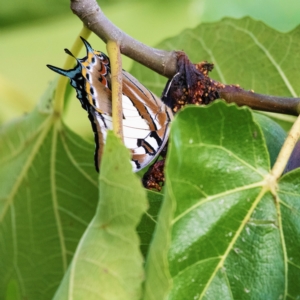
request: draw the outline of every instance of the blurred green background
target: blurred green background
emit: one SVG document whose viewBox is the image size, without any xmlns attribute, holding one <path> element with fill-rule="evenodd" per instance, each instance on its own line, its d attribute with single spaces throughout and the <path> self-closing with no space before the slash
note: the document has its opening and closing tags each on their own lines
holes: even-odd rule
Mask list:
<svg viewBox="0 0 300 300">
<path fill-rule="evenodd" d="M 0 0 L 0 107 L 0 123 L 4 122 L 31 110 L 36 104 L 50 82 L 56 75 L 47 68 L 45 64 L 52 64 L 62 68 L 66 55 L 62 49 L 71 47 L 82 26 L 80 20 L 70 11 L 68 0 L 40 0 L 10 1 Z M 267 0 L 263 1 L 255 0 L 134 0 L 104 0 L 98 2 L 108 18 L 128 34 L 146 44 L 153 46 L 165 38 L 176 35 L 186 28 L 192 28 L 202 22 L 215 22 L 227 16 L 238 18 L 249 15 L 255 19 L 261 20 L 270 26 L 280 31 L 288 31 L 299 25 L 300 0 Z M 90 130 L 86 115 L 77 101 L 70 101 L 70 112 L 67 116 L 67 123 L 75 130 L 79 132 Z M 105 52 L 105 46 L 94 34 L 89 40 L 94 48 Z M 123 61 L 124 69 L 130 70 L 131 62 L 128 58 Z M 82 119 L 84 125 L 78 123 L 78 119 Z"/>
</svg>

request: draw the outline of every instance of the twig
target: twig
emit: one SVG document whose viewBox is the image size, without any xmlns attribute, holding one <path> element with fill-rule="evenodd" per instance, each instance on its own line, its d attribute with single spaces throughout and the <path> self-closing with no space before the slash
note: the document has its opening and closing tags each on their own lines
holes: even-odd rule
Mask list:
<svg viewBox="0 0 300 300">
<path fill-rule="evenodd" d="M 134 39 L 126 34 L 117 27 L 109 20 L 105 16 L 95 0 L 71 0 L 71 9 L 82 21 L 85 25 L 87 27 L 97 35 L 106 43 L 110 40 L 117 41 L 120 46 L 121 53 L 148 67 L 149 68 L 162 75 L 170 78 L 175 74 L 177 65 L 176 52 L 174 51 L 166 51 L 149 47 Z"/>
<path fill-rule="evenodd" d="M 224 85 L 224 87 L 217 90 L 219 94 L 220 98 L 225 99 L 229 103 L 233 102 L 239 105 L 239 106 L 246 105 L 254 109 L 278 113 L 281 113 L 298 116 L 300 113 L 300 98 L 289 98 L 258 94 L 251 91 L 244 90 L 239 87 L 232 85 Z"/>
</svg>

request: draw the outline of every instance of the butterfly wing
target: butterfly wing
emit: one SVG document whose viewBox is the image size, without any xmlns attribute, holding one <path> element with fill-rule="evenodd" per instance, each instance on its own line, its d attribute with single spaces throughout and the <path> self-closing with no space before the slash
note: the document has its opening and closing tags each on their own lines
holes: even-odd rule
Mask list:
<svg viewBox="0 0 300 300">
<path fill-rule="evenodd" d="M 155 159 L 163 148 L 167 141 L 169 133 L 169 124 L 172 118 L 172 112 L 163 102 L 140 83 L 131 75 L 123 70 L 123 93 L 122 97 L 123 115 L 123 125 L 124 145 L 131 151 L 133 171 L 138 171 L 145 167 Z M 106 139 L 107 131 L 112 129 L 112 109 L 110 83 L 110 68 L 108 56 L 98 51 L 93 50 L 88 42 L 82 39 L 87 49 L 87 56 L 81 59 L 77 59 L 77 66 L 73 69 L 65 70 L 52 66 L 48 65 L 49 68 L 62 75 L 69 77 L 71 85 L 76 89 L 77 97 L 88 114 L 95 136 L 95 165 L 98 172 L 103 149 Z M 67 53 L 71 54 L 67 49 Z"/>
<path fill-rule="evenodd" d="M 132 151 L 132 156 L 133 168 L 137 171 L 145 167 L 156 158 L 164 147 L 168 139 L 169 131 L 169 124 L 172 118 L 172 112 L 161 100 L 140 83 L 131 75 L 123 70 L 123 96 L 122 100 L 123 110 L 123 127 L 124 143 Z"/>
</svg>

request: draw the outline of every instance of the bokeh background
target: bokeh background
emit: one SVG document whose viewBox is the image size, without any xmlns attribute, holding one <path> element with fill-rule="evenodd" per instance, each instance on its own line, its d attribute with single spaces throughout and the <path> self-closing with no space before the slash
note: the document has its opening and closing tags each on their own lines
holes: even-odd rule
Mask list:
<svg viewBox="0 0 300 300">
<path fill-rule="evenodd" d="M 68 0 L 0 0 L 0 123 L 4 123 L 29 111 L 36 105 L 45 90 L 56 75 L 47 68 L 45 64 L 51 64 L 62 67 L 66 56 L 63 49 L 71 47 L 82 26 L 80 21 L 69 8 L 70 4 Z M 263 21 L 268 25 L 280 31 L 287 32 L 299 25 L 300 5 L 299 0 L 190 0 L 99 0 L 98 2 L 108 18 L 128 34 L 148 45 L 154 46 L 164 39 L 178 34 L 186 28 L 192 28 L 200 23 L 209 22 L 215 22 L 225 17 L 240 18 L 244 16 L 250 16 L 255 19 Z M 70 101 L 70 111 L 65 119 L 68 125 L 78 132 L 84 134 L 85 130 L 90 130 L 85 112 L 81 109 L 77 101 Z M 93 34 L 89 40 L 94 48 L 105 52 L 105 45 Z M 129 70 L 133 62 L 126 57 L 123 62 L 123 68 Z M 82 119 L 83 125 L 77 121 Z"/>
</svg>

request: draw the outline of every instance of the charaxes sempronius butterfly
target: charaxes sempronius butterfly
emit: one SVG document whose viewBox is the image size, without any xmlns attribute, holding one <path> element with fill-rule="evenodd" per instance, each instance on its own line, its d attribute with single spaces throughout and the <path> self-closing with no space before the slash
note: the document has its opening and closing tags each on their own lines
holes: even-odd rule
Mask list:
<svg viewBox="0 0 300 300">
<path fill-rule="evenodd" d="M 169 124 L 172 118 L 172 111 L 156 96 L 131 75 L 123 70 L 123 94 L 122 98 L 123 116 L 123 136 L 125 146 L 131 151 L 133 170 L 138 171 L 145 167 L 157 157 L 164 147 L 168 139 L 169 131 Z M 87 55 L 81 59 L 76 58 L 77 64 L 73 69 L 67 70 L 61 69 L 47 64 L 50 69 L 60 74 L 70 78 L 70 85 L 76 89 L 77 97 L 80 101 L 83 108 L 88 112 L 88 116 L 94 132 L 96 148 L 95 151 L 95 167 L 98 172 L 104 144 L 106 140 L 107 130 L 112 130 L 112 112 L 111 79 L 110 62 L 108 57 L 104 53 L 92 49 L 90 45 L 85 39 L 81 38 L 87 50 Z M 65 49 L 66 53 L 73 56 L 69 50 Z"/>
</svg>

